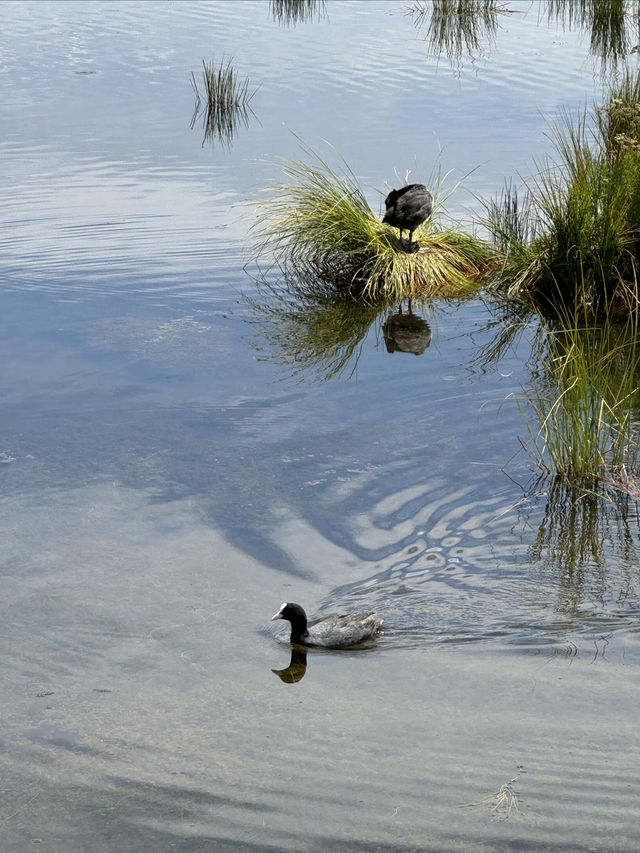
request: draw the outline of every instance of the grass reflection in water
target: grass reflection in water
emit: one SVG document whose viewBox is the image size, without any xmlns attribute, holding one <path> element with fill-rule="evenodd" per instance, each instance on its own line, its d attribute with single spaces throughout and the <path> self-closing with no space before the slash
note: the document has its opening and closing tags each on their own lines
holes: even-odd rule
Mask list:
<svg viewBox="0 0 640 853">
<path fill-rule="evenodd" d="M 430 0 L 417 0 L 406 10 L 419 32 L 424 33 L 430 52 L 436 56 L 446 55 L 451 61 L 459 63 L 465 54 L 472 57 L 489 52 L 498 38 L 500 18 L 515 12 L 500 0 Z M 549 23 L 558 22 L 565 29 L 589 32 L 589 54 L 599 60 L 602 72 L 615 71 L 631 52 L 635 51 L 640 37 L 638 26 L 640 7 L 638 0 L 609 0 L 602 2 L 591 0 L 545 0 L 538 4 L 540 17 L 546 16 Z"/>
<path fill-rule="evenodd" d="M 435 312 L 428 302 L 408 300 L 404 304 L 394 299 L 380 299 L 373 303 L 357 300 L 348 294 L 336 293 L 327 288 L 320 288 L 303 277 L 296 278 L 284 272 L 277 281 L 261 280 L 258 297 L 246 297 L 251 310 L 248 320 L 259 327 L 262 336 L 253 344 L 267 358 L 288 368 L 291 376 L 312 375 L 320 379 L 327 380 L 345 372 L 351 374 L 356 370 L 363 343 L 373 325 L 381 333 L 388 353 L 405 352 L 422 355 L 430 345 Z"/>
</svg>

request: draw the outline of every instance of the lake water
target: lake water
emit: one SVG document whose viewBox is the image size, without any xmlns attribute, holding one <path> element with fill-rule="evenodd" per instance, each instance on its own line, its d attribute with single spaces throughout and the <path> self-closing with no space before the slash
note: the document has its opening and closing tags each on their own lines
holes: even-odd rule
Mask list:
<svg viewBox="0 0 640 853">
<path fill-rule="evenodd" d="M 430 178 L 439 163 L 454 191 L 445 208 L 455 222 L 481 215 L 480 202 L 551 152 L 546 122 L 602 99 L 607 85 L 587 31 L 548 14 L 548 4 L 513 1 L 471 55 L 438 53 L 430 39 L 429 21 L 388 0 L 314 4 L 309 21 L 287 21 L 276 2 L 3 2 L 0 38 L 1 391 L 0 482 L 2 601 L 0 845 L 4 851 L 157 853 L 161 851 L 637 851 L 640 847 L 638 708 L 640 701 L 640 610 L 638 518 L 634 505 L 583 500 L 573 508 L 535 479 L 535 463 L 519 443 L 529 435 L 516 401 L 531 379 L 529 334 L 518 335 L 500 359 L 484 359 L 502 324 L 482 299 L 413 307 L 431 326 L 431 342 L 422 355 L 387 351 L 380 316 L 340 371 L 330 377 L 330 357 L 311 360 L 260 316 L 266 295 L 252 276 L 251 226 L 283 159 L 304 157 L 300 140 L 335 163 L 344 157 L 378 211 L 387 185 Z M 374 607 L 385 620 L 385 631 L 372 648 L 295 657 L 270 618 L 283 600 L 300 601 L 311 614 Z M 229 59 L 257 92 L 231 140 L 205 139 L 190 80 L 205 61 Z"/>
</svg>

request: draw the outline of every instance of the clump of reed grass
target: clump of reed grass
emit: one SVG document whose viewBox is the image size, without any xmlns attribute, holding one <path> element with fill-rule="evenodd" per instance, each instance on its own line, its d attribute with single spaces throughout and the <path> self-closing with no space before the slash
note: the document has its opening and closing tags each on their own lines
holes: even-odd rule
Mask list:
<svg viewBox="0 0 640 853">
<path fill-rule="evenodd" d="M 496 285 L 510 296 L 524 297 L 538 305 L 544 303 L 548 306 L 579 304 L 595 313 L 617 311 L 622 313 L 639 307 L 635 285 L 640 267 L 640 73 L 627 72 L 620 82 L 613 86 L 606 104 L 573 120 L 566 114 L 551 130 L 551 137 L 559 158 L 559 163 L 547 163 L 526 183 L 523 203 L 509 184 L 499 200 L 488 203 L 485 222 L 504 255 L 504 264 Z"/>
<path fill-rule="evenodd" d="M 223 142 L 230 142 L 240 121 L 247 126 L 251 110 L 249 104 L 256 92 L 249 89 L 249 78 L 241 78 L 233 67 L 231 59 L 221 61 L 217 67 L 213 62 L 206 63 L 203 59 L 202 88 L 201 93 L 195 75 L 191 73 L 191 82 L 196 100 L 191 124 L 192 128 L 200 112 L 204 114 L 204 141 L 214 137 Z"/>
<path fill-rule="evenodd" d="M 353 173 L 346 165 L 340 174 L 312 152 L 311 163 L 289 162 L 283 168 L 288 181 L 277 185 L 273 196 L 261 206 L 258 224 L 258 257 L 267 251 L 286 269 L 318 282 L 320 288 L 328 283 L 337 291 L 345 291 L 369 301 L 381 298 L 424 298 L 434 296 L 456 297 L 469 294 L 495 262 L 496 252 L 490 244 L 462 231 L 437 225 L 432 217 L 413 233 L 420 251 L 406 252 L 400 242 L 397 230 L 385 224 L 375 215 Z M 435 212 L 441 203 L 439 187 L 434 187 Z"/>
<path fill-rule="evenodd" d="M 640 345 L 638 341 L 638 314 L 632 314 L 624 324 L 614 322 L 611 317 L 595 325 L 581 312 L 567 313 L 562 323 L 547 331 L 544 348 L 540 355 L 540 368 L 525 396 L 537 418 L 532 422 L 524 411 L 531 441 L 531 448 L 544 472 L 569 484 L 586 488 L 598 481 L 613 485 L 634 482 L 640 461 L 637 412 L 640 401 Z"/>
</svg>

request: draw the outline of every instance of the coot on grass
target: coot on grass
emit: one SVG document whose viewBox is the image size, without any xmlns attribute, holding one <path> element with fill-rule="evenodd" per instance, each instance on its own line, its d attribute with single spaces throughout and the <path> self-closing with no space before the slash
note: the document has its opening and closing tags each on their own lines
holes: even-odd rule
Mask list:
<svg viewBox="0 0 640 853">
<path fill-rule="evenodd" d="M 403 230 L 409 230 L 409 243 L 408 250 L 412 252 L 412 235 L 414 230 L 430 216 L 433 208 L 433 197 L 423 184 L 411 184 L 398 189 L 392 189 L 385 199 L 386 212 L 382 221 L 399 229 L 401 243 Z"/>
</svg>

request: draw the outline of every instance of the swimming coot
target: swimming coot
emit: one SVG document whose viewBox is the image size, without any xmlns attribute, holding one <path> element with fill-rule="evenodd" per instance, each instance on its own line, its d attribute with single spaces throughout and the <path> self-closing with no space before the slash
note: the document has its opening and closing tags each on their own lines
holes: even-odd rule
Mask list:
<svg viewBox="0 0 640 853">
<path fill-rule="evenodd" d="M 386 211 L 383 222 L 399 229 L 401 243 L 403 230 L 409 230 L 409 251 L 412 251 L 412 235 L 414 230 L 430 216 L 433 208 L 433 197 L 423 184 L 410 184 L 398 190 L 394 189 L 388 194 L 385 200 Z"/>
<path fill-rule="evenodd" d="M 291 622 L 291 642 L 309 646 L 321 647 L 335 649 L 348 647 L 373 637 L 380 629 L 382 622 L 374 613 L 355 612 L 340 616 L 330 616 L 311 626 L 307 627 L 307 617 L 303 608 L 297 604 L 285 602 L 271 620 L 283 619 Z"/>
</svg>

